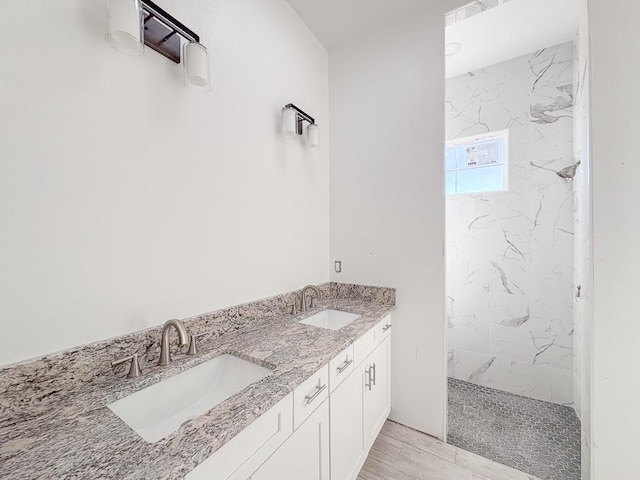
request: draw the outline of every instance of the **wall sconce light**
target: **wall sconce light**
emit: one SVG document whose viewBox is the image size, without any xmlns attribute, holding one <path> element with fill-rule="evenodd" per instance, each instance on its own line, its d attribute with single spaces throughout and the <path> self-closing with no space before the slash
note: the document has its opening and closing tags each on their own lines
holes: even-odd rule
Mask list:
<svg viewBox="0 0 640 480">
<path fill-rule="evenodd" d="M 107 0 L 107 13 L 108 31 L 106 35 L 107 40 L 116 50 L 129 55 L 141 55 L 143 52 L 143 43 L 144 37 L 141 13 L 141 3 L 137 0 Z"/>
<path fill-rule="evenodd" d="M 292 104 L 288 104 L 282 109 L 283 133 L 286 136 L 303 135 L 303 122 L 308 122 L 309 124 L 307 128 L 307 143 L 310 148 L 319 148 L 319 128 L 314 119 L 296 106 Z"/>
<path fill-rule="evenodd" d="M 181 36 L 187 41 L 184 46 L 184 81 L 187 86 L 206 92 L 211 90 L 209 79 L 209 66 L 207 49 L 199 43 L 199 36 L 150 0 L 106 0 L 107 4 L 108 30 L 105 39 L 117 50 L 128 55 L 142 55 L 144 48 L 144 44 L 176 63 L 181 63 Z"/>
</svg>

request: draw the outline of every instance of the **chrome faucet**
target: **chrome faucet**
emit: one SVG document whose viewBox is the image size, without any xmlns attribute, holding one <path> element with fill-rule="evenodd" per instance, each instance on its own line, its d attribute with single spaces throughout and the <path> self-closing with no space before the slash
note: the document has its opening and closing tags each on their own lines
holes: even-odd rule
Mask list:
<svg viewBox="0 0 640 480">
<path fill-rule="evenodd" d="M 300 312 L 306 312 L 307 308 L 306 295 L 307 290 L 312 290 L 315 294 L 315 298 L 320 298 L 320 292 L 315 286 L 311 285 L 307 285 L 302 289 L 300 295 L 301 301 Z M 311 297 L 311 303 L 310 307 L 312 308 L 315 306 L 314 301 L 314 297 Z"/>
<path fill-rule="evenodd" d="M 189 336 L 183 322 L 177 319 L 173 319 L 166 321 L 162 329 L 160 358 L 158 364 L 160 366 L 167 366 L 171 361 L 171 357 L 169 345 L 169 335 L 171 327 L 175 328 L 178 334 L 179 346 L 186 346 Z"/>
</svg>

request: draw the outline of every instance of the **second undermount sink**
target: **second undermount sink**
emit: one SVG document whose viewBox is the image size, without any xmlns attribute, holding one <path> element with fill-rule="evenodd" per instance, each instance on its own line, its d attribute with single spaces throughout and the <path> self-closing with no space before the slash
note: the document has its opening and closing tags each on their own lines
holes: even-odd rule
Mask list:
<svg viewBox="0 0 640 480">
<path fill-rule="evenodd" d="M 360 317 L 361 315 L 352 313 L 329 309 L 322 311 L 302 320 L 301 323 L 321 328 L 333 330 L 338 330 L 349 324 L 355 319 Z"/>
<path fill-rule="evenodd" d="M 156 442 L 177 430 L 184 422 L 198 417 L 249 385 L 272 373 L 271 370 L 234 356 L 226 354 L 212 359 L 108 405 L 109 408 L 142 437 L 149 442 Z"/>
</svg>

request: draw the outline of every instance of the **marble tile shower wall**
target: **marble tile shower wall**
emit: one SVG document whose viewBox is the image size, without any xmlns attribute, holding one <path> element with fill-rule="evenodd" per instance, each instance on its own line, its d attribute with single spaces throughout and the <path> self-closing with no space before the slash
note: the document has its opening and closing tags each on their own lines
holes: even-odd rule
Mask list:
<svg viewBox="0 0 640 480">
<path fill-rule="evenodd" d="M 447 196 L 447 271 L 449 376 L 536 399 L 562 404 L 573 403 L 573 274 L 574 208 L 572 177 L 575 173 L 573 150 L 573 44 L 569 42 L 447 80 L 446 88 L 446 131 L 448 140 L 509 129 L 510 155 L 508 169 L 509 186 L 507 191 Z"/>
</svg>

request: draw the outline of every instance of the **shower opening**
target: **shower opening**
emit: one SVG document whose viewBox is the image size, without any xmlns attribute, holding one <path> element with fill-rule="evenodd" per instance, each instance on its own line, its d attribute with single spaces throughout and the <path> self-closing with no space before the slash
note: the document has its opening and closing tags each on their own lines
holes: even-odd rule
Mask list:
<svg viewBox="0 0 640 480">
<path fill-rule="evenodd" d="M 579 1 L 533 0 L 477 0 L 446 15 L 445 174 L 446 212 L 448 411 L 447 442 L 544 480 L 580 480 L 583 444 L 581 421 L 584 359 L 582 355 L 580 305 L 583 222 L 587 159 L 581 157 L 580 141 L 586 98 L 581 78 L 582 62 Z"/>
</svg>

